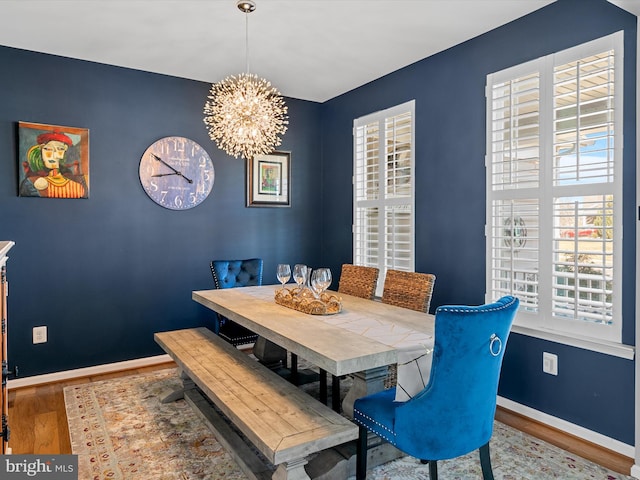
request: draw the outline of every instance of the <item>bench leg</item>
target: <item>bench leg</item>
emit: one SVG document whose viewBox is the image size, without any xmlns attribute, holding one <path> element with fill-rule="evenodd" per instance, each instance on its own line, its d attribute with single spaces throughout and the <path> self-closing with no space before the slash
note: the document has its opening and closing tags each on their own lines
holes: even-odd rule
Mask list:
<svg viewBox="0 0 640 480">
<path fill-rule="evenodd" d="M 184 397 L 184 388 L 180 388 L 172 392 L 161 399 L 161 403 L 164 404 L 172 403 L 172 402 L 183 399 Z"/>
<path fill-rule="evenodd" d="M 184 391 L 189 388 L 193 388 L 193 382 L 189 378 L 183 371 L 182 369 L 179 369 L 179 375 L 183 382 L 183 387 L 176 390 L 170 393 L 161 399 L 161 403 L 165 404 L 173 402 L 184 398 Z"/>
<path fill-rule="evenodd" d="M 272 480 L 311 480 L 304 467 L 307 463 L 307 458 L 301 459 L 283 463 L 278 466 L 272 477 Z"/>
</svg>

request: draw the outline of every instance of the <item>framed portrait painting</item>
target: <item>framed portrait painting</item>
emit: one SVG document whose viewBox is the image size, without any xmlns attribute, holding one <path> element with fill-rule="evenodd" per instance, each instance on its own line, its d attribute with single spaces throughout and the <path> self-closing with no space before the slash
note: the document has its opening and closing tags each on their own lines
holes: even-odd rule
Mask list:
<svg viewBox="0 0 640 480">
<path fill-rule="evenodd" d="M 62 126 L 24 122 L 18 122 L 18 174 L 19 180 L 18 195 L 22 197 L 61 198 L 84 199 L 89 198 L 89 130 L 84 128 Z"/>
<path fill-rule="evenodd" d="M 291 152 L 275 151 L 266 155 L 257 155 L 247 163 L 247 207 L 286 207 L 290 206 L 290 170 Z"/>
</svg>

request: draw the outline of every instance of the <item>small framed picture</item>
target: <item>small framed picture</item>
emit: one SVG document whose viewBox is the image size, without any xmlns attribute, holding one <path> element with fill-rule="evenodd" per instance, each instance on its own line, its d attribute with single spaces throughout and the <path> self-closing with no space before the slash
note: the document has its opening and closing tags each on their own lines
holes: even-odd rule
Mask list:
<svg viewBox="0 0 640 480">
<path fill-rule="evenodd" d="M 257 155 L 252 159 L 248 161 L 247 168 L 247 207 L 290 207 L 290 168 L 291 152 L 275 151 L 266 155 Z"/>
</svg>

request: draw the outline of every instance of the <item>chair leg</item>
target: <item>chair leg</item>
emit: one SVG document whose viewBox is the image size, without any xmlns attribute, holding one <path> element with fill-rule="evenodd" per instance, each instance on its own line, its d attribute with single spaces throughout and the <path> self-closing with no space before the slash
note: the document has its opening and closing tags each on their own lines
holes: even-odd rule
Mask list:
<svg viewBox="0 0 640 480">
<path fill-rule="evenodd" d="M 489 442 L 488 442 L 479 449 L 481 466 L 482 470 L 483 478 L 485 480 L 494 480 L 494 476 L 493 476 L 491 463 L 489 446 Z"/>
<path fill-rule="evenodd" d="M 340 379 L 338 376 L 332 375 L 332 407 L 334 411 L 340 413 L 341 411 Z"/>
<path fill-rule="evenodd" d="M 213 328 L 216 335 L 219 335 L 220 331 L 221 322 L 221 318 L 219 314 L 216 313 L 214 320 Z"/>
<path fill-rule="evenodd" d="M 291 381 L 294 385 L 298 385 L 299 384 L 298 373 L 298 358 L 297 354 L 295 354 L 291 353 L 291 366 L 290 370 L 291 374 Z"/>
<path fill-rule="evenodd" d="M 356 480 L 366 480 L 367 464 L 367 443 L 368 431 L 365 427 L 360 425 L 359 428 L 359 436 L 357 441 L 356 450 Z"/>
<path fill-rule="evenodd" d="M 326 405 L 328 396 L 327 381 L 327 373 L 324 369 L 320 369 L 319 376 L 320 385 L 319 386 L 319 397 L 321 402 Z"/>
<path fill-rule="evenodd" d="M 437 466 L 437 461 L 435 460 L 430 460 L 429 462 L 428 460 L 429 466 L 429 479 L 432 480 L 436 480 L 438 479 Z"/>
</svg>

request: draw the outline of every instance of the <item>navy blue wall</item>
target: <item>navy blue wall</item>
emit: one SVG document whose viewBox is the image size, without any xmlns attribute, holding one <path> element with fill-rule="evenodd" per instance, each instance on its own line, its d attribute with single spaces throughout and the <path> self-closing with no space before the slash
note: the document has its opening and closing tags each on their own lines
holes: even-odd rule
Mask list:
<svg viewBox="0 0 640 480">
<path fill-rule="evenodd" d="M 509 24 L 393 73 L 323 104 L 323 171 L 326 194 L 323 201 L 324 239 L 324 262 L 335 270 L 343 262 L 351 261 L 352 241 L 350 228 L 352 221 L 352 125 L 355 118 L 414 99 L 416 105 L 416 271 L 435 273 L 437 277 L 431 309 L 447 303 L 479 304 L 484 301 L 485 281 L 485 87 L 487 74 L 621 30 L 625 31 L 624 201 L 632 208 L 625 208 L 623 316 L 623 342 L 634 344 L 635 256 L 635 139 L 636 18 L 603 0 L 560 0 L 553 4 Z M 500 391 L 502 396 L 633 445 L 634 441 L 634 362 L 514 334 L 507 349 Z M 542 351 L 559 354 L 559 376 L 553 377 L 542 373 Z"/>
<path fill-rule="evenodd" d="M 291 124 L 280 148 L 292 152 L 292 208 L 245 208 L 245 161 L 227 156 L 207 137 L 202 112 L 209 84 L 9 48 L 0 47 L 0 169 L 0 239 L 16 241 L 9 260 L 9 351 L 11 367 L 18 366 L 23 377 L 150 356 L 163 353 L 153 340 L 153 332 L 182 327 L 210 325 L 211 313 L 191 300 L 191 290 L 214 288 L 208 264 L 211 259 L 261 257 L 265 260 L 265 283 L 276 283 L 275 269 L 278 262 L 319 264 L 320 230 L 312 214 L 320 194 L 320 106 L 316 103 L 287 99 Z M 89 128 L 90 132 L 90 198 L 85 200 L 49 199 L 17 197 L 17 121 L 23 121 Z M 209 197 L 199 207 L 179 212 L 167 210 L 153 203 L 143 191 L 138 178 L 139 161 L 146 148 L 158 138 L 174 135 L 192 138 L 208 151 L 215 167 L 215 184 Z M 45 344 L 32 345 L 32 327 L 47 324 L 49 341 Z"/>
</svg>

